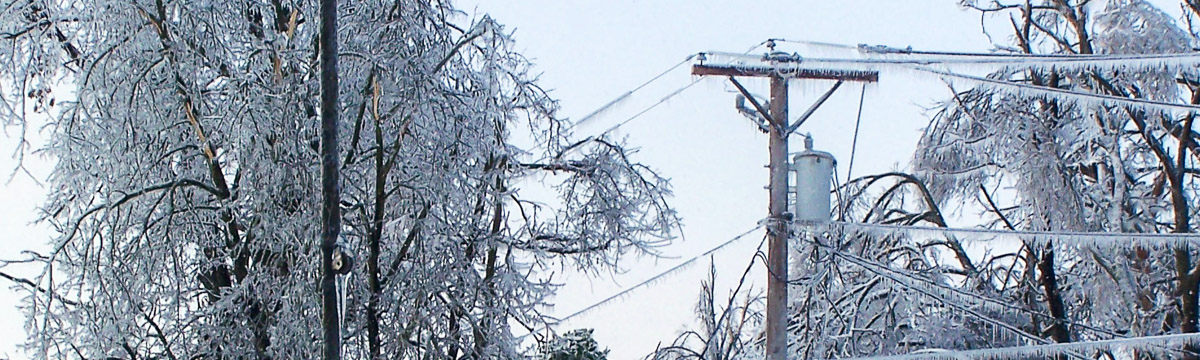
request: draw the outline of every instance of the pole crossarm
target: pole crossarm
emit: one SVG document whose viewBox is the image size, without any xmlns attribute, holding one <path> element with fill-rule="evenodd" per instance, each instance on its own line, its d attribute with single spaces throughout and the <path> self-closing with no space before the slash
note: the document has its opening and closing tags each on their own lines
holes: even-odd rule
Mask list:
<svg viewBox="0 0 1200 360">
<path fill-rule="evenodd" d="M 791 65 L 766 66 L 762 65 L 713 65 L 695 64 L 692 69 L 692 75 L 708 76 L 706 75 L 729 76 L 764 77 L 781 77 L 787 79 L 809 79 L 872 82 L 878 82 L 878 72 L 874 71 L 807 68 Z"/>
</svg>

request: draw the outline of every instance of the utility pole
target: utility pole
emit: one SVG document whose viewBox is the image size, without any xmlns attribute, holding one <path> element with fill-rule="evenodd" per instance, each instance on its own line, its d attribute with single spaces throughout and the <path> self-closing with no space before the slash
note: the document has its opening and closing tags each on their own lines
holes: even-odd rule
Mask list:
<svg viewBox="0 0 1200 360">
<path fill-rule="evenodd" d="M 320 0 L 320 31 L 319 38 L 321 70 L 320 78 L 321 90 L 321 116 L 322 126 L 320 147 L 322 160 L 322 195 L 323 199 L 321 239 L 321 286 L 323 335 L 324 339 L 323 360 L 340 360 L 341 342 L 339 310 L 337 304 L 336 273 L 333 267 L 333 258 L 336 248 L 341 226 L 338 136 L 339 114 L 340 105 L 338 91 L 337 0 Z"/>
<path fill-rule="evenodd" d="M 790 233 L 789 225 L 791 217 L 787 210 L 788 170 L 788 136 L 793 132 L 845 81 L 874 82 L 878 80 L 878 72 L 802 68 L 800 57 L 772 51 L 775 43 L 769 40 L 767 46 L 772 52 L 765 55 L 763 61 L 768 64 L 758 66 L 736 65 L 710 65 L 698 64 L 693 66 L 692 74 L 704 76 L 726 76 L 729 80 L 755 108 L 764 121 L 758 125 L 768 133 L 770 158 L 769 171 L 769 213 L 767 231 L 769 249 L 767 256 L 768 282 L 766 318 L 766 360 L 785 360 L 787 344 L 787 243 Z M 789 125 L 788 116 L 788 83 L 789 79 L 812 79 L 837 80 L 834 86 L 793 123 Z M 734 77 L 770 77 L 770 110 L 765 109 Z"/>
</svg>

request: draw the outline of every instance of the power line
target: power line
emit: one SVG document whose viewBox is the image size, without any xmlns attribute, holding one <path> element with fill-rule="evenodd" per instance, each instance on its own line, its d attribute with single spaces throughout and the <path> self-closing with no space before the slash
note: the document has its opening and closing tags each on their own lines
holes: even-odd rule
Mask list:
<svg viewBox="0 0 1200 360">
<path fill-rule="evenodd" d="M 1117 56 L 1162 55 L 1189 55 L 1196 56 L 1196 53 L 1173 53 L 1151 54 L 1042 54 L 1008 53 L 988 52 L 990 53 L 974 52 L 935 51 L 923 50 L 914 50 L 911 46 L 904 48 L 900 48 L 881 45 L 871 45 L 863 43 L 852 45 L 815 41 L 779 39 L 772 39 L 777 42 L 798 44 L 858 51 L 862 53 L 897 55 L 929 55 L 951 57 L 984 57 L 1007 58 L 1050 59 L 1062 58 L 1079 59 L 1102 59 Z"/>
<path fill-rule="evenodd" d="M 895 58 L 889 57 L 848 58 L 826 57 L 803 57 L 797 54 L 791 56 L 786 63 L 792 63 L 814 65 L 844 65 L 848 64 L 865 65 L 985 65 L 1008 66 L 1081 67 L 1139 67 L 1160 66 L 1168 64 L 1176 64 L 1180 66 L 1200 64 L 1200 53 L 1159 53 L 1157 54 L 1117 54 L 1054 56 L 1000 56 L 972 55 L 929 57 L 919 57 L 911 56 Z M 707 51 L 703 54 L 741 61 L 763 61 L 765 56 L 715 51 Z"/>
<path fill-rule="evenodd" d="M 547 324 L 537 331 L 544 330 L 567 321 L 575 317 L 585 314 L 623 297 L 631 293 L 636 290 L 647 287 L 659 281 L 672 274 L 683 270 L 689 267 L 702 258 L 714 254 L 735 242 L 764 227 L 764 219 L 758 221 L 758 225 L 706 251 L 653 276 L 639 283 L 624 289 L 612 295 L 563 317 L 552 323 Z M 531 330 L 530 332 L 517 337 L 518 342 L 536 331 Z"/>
<path fill-rule="evenodd" d="M 673 91 L 662 98 L 657 102 L 645 108 L 634 115 L 616 124 L 597 135 L 596 137 L 602 137 L 629 123 L 662 104 L 667 102 L 672 98 L 676 96 L 700 82 L 703 78 L 697 78 L 686 85 Z"/>
<path fill-rule="evenodd" d="M 1034 67 L 1045 67 L 1096 66 L 1107 64 L 1111 66 L 1163 66 L 1166 60 L 1192 60 L 1187 62 L 1179 62 L 1178 65 L 1200 65 L 1200 54 L 1149 54 L 1145 55 L 1098 55 L 1080 59 L 1072 58 L 1040 59 L 1036 61 L 1005 59 L 952 60 L 940 59 L 865 59 L 831 58 L 801 59 L 796 57 L 794 61 L 772 67 L 785 72 L 790 69 L 808 68 L 825 64 L 894 65 L 901 65 L 909 69 L 955 79 L 968 81 L 989 86 L 1012 89 L 1017 93 L 1034 94 L 1050 97 L 1079 101 L 1086 103 L 1115 104 L 1148 108 L 1168 109 L 1192 112 L 1200 111 L 1200 106 L 1145 99 L 1122 97 L 1054 88 L 987 78 L 933 68 L 929 65 L 951 65 L 955 64 L 1030 65 Z M 743 54 L 716 52 L 705 52 L 709 55 L 726 56 L 745 61 L 762 62 L 764 58 Z"/>
<path fill-rule="evenodd" d="M 1148 350 L 1152 347 L 1164 348 L 1169 347 L 1181 347 L 1200 344 L 1200 334 L 1189 333 L 1102 340 L 1073 342 L 971 350 L 925 350 L 919 353 L 900 355 L 851 358 L 851 360 L 903 360 L 936 359 L 989 358 L 1021 358 L 1026 357 L 1049 358 L 1070 352 L 1087 352 L 1101 350 L 1111 351 L 1118 348 Z"/>
<path fill-rule="evenodd" d="M 690 55 L 682 61 L 674 65 L 646 82 L 631 90 L 621 95 L 592 112 L 571 126 L 571 128 L 593 118 L 604 111 L 627 98 L 635 92 L 641 89 L 690 61 L 706 54 L 704 53 L 697 53 Z M 637 113 L 600 133 L 597 137 L 604 136 L 629 123 L 664 103 L 700 82 L 702 78 L 696 78 L 689 83 L 669 93 L 657 102 L 643 109 Z M 749 48 L 744 54 L 749 54 L 759 47 L 768 42 L 764 41 Z"/>
<path fill-rule="evenodd" d="M 1200 111 L 1200 106 L 1194 105 L 1173 103 L 1144 99 L 1130 98 L 1091 93 L 1080 92 L 1049 87 L 1010 82 L 939 70 L 926 67 L 914 67 L 917 70 L 952 78 L 961 79 L 983 84 L 1020 89 L 1053 97 L 1063 96 L 1072 97 L 1086 102 L 1119 103 L 1132 106 L 1184 110 L 1190 112 Z"/>
<path fill-rule="evenodd" d="M 882 263 L 858 256 L 831 246 L 813 242 L 815 246 L 825 248 L 836 256 L 841 257 L 868 271 L 884 277 L 883 271 L 921 283 L 935 292 L 952 294 L 960 298 L 974 300 L 1004 309 L 1022 312 L 1050 319 L 1054 319 L 1053 315 L 1019 307 L 1010 303 L 977 294 L 973 294 L 966 291 L 906 272 L 895 269 Z M 1097 333 L 1115 337 L 1125 337 L 1114 332 L 1086 324 L 1073 321 L 1069 319 L 1063 319 L 1064 324 L 1085 329 Z M 900 284 L 908 289 L 918 285 L 906 282 Z M 899 279 L 887 276 L 891 281 L 899 283 Z"/>
<path fill-rule="evenodd" d="M 866 84 L 864 82 L 860 95 L 860 101 L 858 105 L 858 110 L 855 124 L 850 157 L 847 173 L 847 178 L 846 182 L 851 182 L 852 173 L 855 157 L 856 157 L 857 143 L 860 127 L 864 101 L 865 97 Z"/>
<path fill-rule="evenodd" d="M 674 273 L 682 270 L 688 267 L 697 261 L 697 260 L 715 253 L 733 243 L 760 229 L 763 225 L 760 220 L 760 224 L 700 254 L 693 257 L 641 282 L 616 293 L 608 297 L 559 319 L 556 323 L 561 323 L 575 317 L 586 313 L 624 296 L 636 290 L 650 285 Z"/>
<path fill-rule="evenodd" d="M 681 263 L 677 264 L 666 270 L 643 281 L 609 296 L 591 305 L 585 306 L 580 310 L 571 313 L 564 317 L 560 318 L 555 323 L 543 325 L 541 330 L 549 329 L 552 326 L 564 323 L 572 318 L 578 317 L 585 313 L 591 312 L 607 304 L 633 292 L 638 289 L 645 288 L 676 272 L 681 271 L 696 263 L 696 260 L 709 256 L 742 239 L 759 229 L 763 228 L 763 220 L 760 220 L 756 226 L 716 246 Z M 518 342 L 527 336 L 535 332 L 530 330 L 528 333 L 517 337 Z"/>
<path fill-rule="evenodd" d="M 626 99 L 636 92 L 642 89 L 695 58 L 697 54 L 691 54 L 681 61 L 661 72 L 655 76 L 634 88 L 617 97 L 583 117 L 572 125 L 572 127 L 585 123 L 599 114 Z"/>
<path fill-rule="evenodd" d="M 910 284 L 893 276 L 859 262 L 852 256 L 848 256 L 842 252 L 835 249 L 831 249 L 833 255 L 843 258 L 868 271 L 921 294 L 934 299 L 946 306 L 970 315 L 983 322 L 990 324 L 999 328 L 1003 328 L 1029 340 L 1041 343 L 1049 343 L 1049 341 L 1040 337 L 1031 334 L 1011 324 L 996 319 L 963 305 L 945 298 L 937 294 L 932 290 Z"/>
<path fill-rule="evenodd" d="M 1033 231 L 1014 231 L 966 228 L 949 228 L 918 226 L 905 226 L 834 221 L 827 226 L 846 229 L 857 229 L 870 232 L 904 233 L 924 233 L 942 235 L 973 235 L 979 237 L 985 237 L 989 236 L 994 238 L 1039 242 L 1059 241 L 1078 244 L 1095 245 L 1127 245 L 1136 244 L 1149 245 L 1200 244 L 1200 234 L 1132 233 L 1090 232 L 1055 232 Z"/>
</svg>

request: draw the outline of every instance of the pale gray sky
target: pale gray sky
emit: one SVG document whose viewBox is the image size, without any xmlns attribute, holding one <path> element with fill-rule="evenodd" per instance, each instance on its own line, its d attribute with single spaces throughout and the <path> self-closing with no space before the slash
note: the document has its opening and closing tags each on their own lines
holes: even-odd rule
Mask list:
<svg viewBox="0 0 1200 360">
<path fill-rule="evenodd" d="M 709 50 L 741 52 L 771 37 L 849 44 L 868 43 L 928 50 L 987 51 L 991 45 L 980 29 L 979 15 L 961 10 L 953 0 L 650 1 L 594 0 L 478 0 L 457 3 L 470 16 L 489 14 L 516 34 L 517 48 L 534 60 L 542 82 L 562 104 L 561 115 L 577 119 L 694 53 Z M 663 251 L 672 258 L 629 261 L 627 272 L 598 279 L 570 278 L 549 313 L 562 316 L 573 312 L 704 251 L 754 226 L 766 211 L 766 139 L 732 108 L 734 97 L 725 81 L 713 79 L 700 83 L 616 132 L 642 151 L 635 156 L 671 179 L 675 192 L 673 203 L 684 219 L 683 239 Z M 611 350 L 610 359 L 635 359 L 648 354 L 659 341 L 668 342 L 691 321 L 693 305 L 709 262 L 705 262 L 563 325 L 561 331 L 582 327 L 595 328 L 597 341 Z M 854 174 L 877 173 L 905 167 L 926 120 L 922 108 L 948 95 L 944 85 L 930 77 L 884 71 L 879 84 L 867 88 Z M 0 257 L 16 258 L 20 249 L 44 247 L 48 231 L 28 226 L 44 191 L 26 176 L 16 176 L 0 194 L 0 225 L 9 237 Z M 839 174 L 844 180 L 859 95 L 858 84 L 846 84 L 800 130 L 814 134 L 817 148 L 832 153 L 839 161 Z M 683 66 L 644 90 L 630 101 L 576 130 L 582 136 L 595 134 L 623 120 L 693 79 Z M 18 358 L 14 345 L 22 340 L 23 317 L 14 307 L 18 294 L 6 291 L 0 301 L 0 359 L 6 353 Z M 724 285 L 736 279 L 745 267 L 762 235 L 755 233 L 714 258 Z M 800 114 L 831 82 L 793 82 L 791 96 L 792 116 Z M 1173 15 L 1179 14 L 1176 1 L 1152 1 Z M 766 82 L 747 80 L 751 92 L 766 94 Z M 0 174 L 7 174 L 14 162 L 0 155 Z M 35 161 L 35 175 L 45 176 L 46 160 Z M 7 155 L 12 143 L 5 138 L 1 154 Z M 1007 40 L 1007 31 L 997 31 L 997 41 Z M 800 149 L 800 141 L 794 137 L 792 149 Z M 761 284 L 762 272 L 753 276 Z"/>
</svg>

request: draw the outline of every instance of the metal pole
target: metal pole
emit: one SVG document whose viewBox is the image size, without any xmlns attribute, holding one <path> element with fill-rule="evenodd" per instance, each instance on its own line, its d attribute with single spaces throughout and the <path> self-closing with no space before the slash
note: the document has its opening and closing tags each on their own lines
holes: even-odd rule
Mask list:
<svg viewBox="0 0 1200 360">
<path fill-rule="evenodd" d="M 769 141 L 770 161 L 769 170 L 770 174 L 769 189 L 770 194 L 768 227 L 769 247 L 767 259 L 768 281 L 766 319 L 766 360 L 784 360 L 786 355 L 787 341 L 786 333 L 787 321 L 787 240 L 789 236 L 788 222 L 784 215 L 787 208 L 787 185 L 788 167 L 787 156 L 788 140 L 785 132 L 788 117 L 787 110 L 788 94 L 787 80 L 779 76 L 771 76 Z"/>
<path fill-rule="evenodd" d="M 321 276 L 322 318 L 324 341 L 323 360 L 340 360 L 340 335 L 339 310 L 337 304 L 336 274 L 333 268 L 333 256 L 341 226 L 338 146 L 339 104 L 338 87 L 337 0 L 320 0 L 321 27 L 319 40 L 321 68 L 320 80 L 321 86 L 321 120 L 322 194 L 323 200 L 321 242 Z"/>
</svg>

